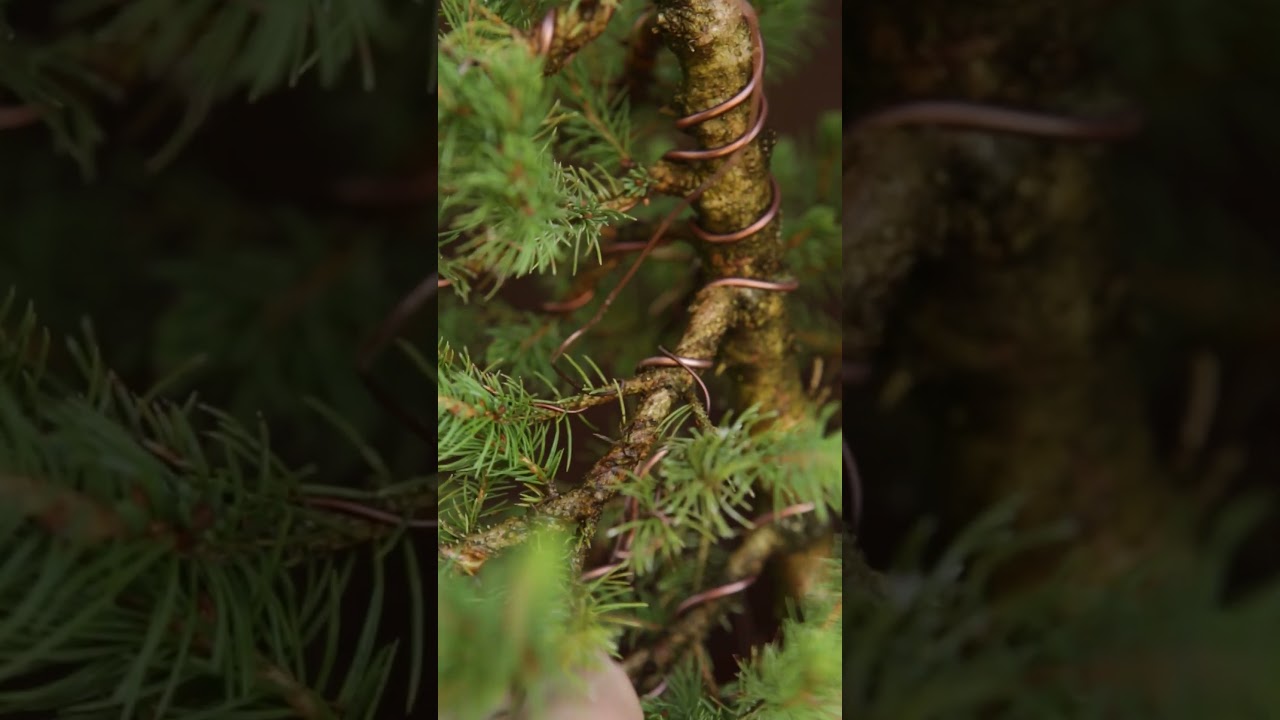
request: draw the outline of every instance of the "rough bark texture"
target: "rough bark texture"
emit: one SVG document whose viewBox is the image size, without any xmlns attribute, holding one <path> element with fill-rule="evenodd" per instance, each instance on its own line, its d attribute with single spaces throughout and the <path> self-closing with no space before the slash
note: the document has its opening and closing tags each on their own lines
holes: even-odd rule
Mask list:
<svg viewBox="0 0 1280 720">
<path fill-rule="evenodd" d="M 754 42 L 740 4 L 734 0 L 673 0 L 658 3 L 657 26 L 681 66 L 684 82 L 674 104 L 686 116 L 715 106 L 736 95 L 751 79 Z M 756 405 L 778 409 L 783 417 L 793 416 L 803 405 L 802 388 L 794 361 L 783 293 L 747 289 L 740 296 L 744 306 L 741 323 L 726 336 L 725 357 L 739 389 L 740 406 Z M 747 226 L 763 215 L 772 201 L 768 146 L 764 132 L 740 151 L 732 167 L 693 203 L 702 227 L 712 233 L 729 233 Z M 759 232 L 739 242 L 703 247 L 711 279 L 737 277 L 776 281 L 785 270 L 780 219 L 776 219 Z M 747 133 L 751 119 L 751 102 L 746 102 L 718 117 L 689 128 L 701 148 L 722 147 Z M 691 168 L 702 180 L 718 170 L 725 159 L 693 163 Z"/>
<path fill-rule="evenodd" d="M 1017 490 L 1030 493 L 1029 520 L 1068 517 L 1078 522 L 1095 559 L 1089 573 L 1100 580 L 1133 566 L 1170 506 L 1152 457 L 1140 392 L 1112 338 L 1122 306 L 1107 264 L 1106 227 L 1099 222 L 1095 177 L 1100 147 L 980 133 L 901 128 L 875 131 L 879 138 L 861 137 L 850 171 L 860 199 L 852 206 L 846 250 L 858 266 L 849 272 L 855 340 L 869 349 L 879 342 L 888 301 L 926 244 L 938 242 L 945 259 L 916 268 L 923 276 L 911 301 L 893 310 L 907 361 L 945 380 L 952 400 L 948 457 L 951 507 L 964 516 Z M 1048 3 L 1003 0 L 957 3 L 937 1 L 880 3 L 862 9 L 857 42 L 867 43 L 883 81 L 914 97 L 962 98 L 1069 113 L 1087 112 L 1104 95 L 1105 76 L 1079 56 L 1107 2 Z"/>
</svg>

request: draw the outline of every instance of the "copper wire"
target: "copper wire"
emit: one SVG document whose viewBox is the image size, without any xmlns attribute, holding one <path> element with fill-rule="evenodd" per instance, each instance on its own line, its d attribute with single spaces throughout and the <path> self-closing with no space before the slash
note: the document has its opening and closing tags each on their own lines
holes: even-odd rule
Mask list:
<svg viewBox="0 0 1280 720">
<path fill-rule="evenodd" d="M 743 15 L 751 27 L 755 48 L 752 72 L 747 84 L 734 96 L 712 107 L 685 116 L 675 121 L 675 127 L 685 129 L 720 116 L 755 98 L 757 105 L 754 120 L 743 135 L 731 142 L 716 148 L 701 150 L 673 150 L 666 153 L 663 158 L 669 161 L 705 161 L 732 155 L 756 139 L 762 130 L 768 114 L 768 104 L 763 92 L 763 77 L 765 65 L 765 49 L 754 10 L 742 2 Z M 781 191 L 776 179 L 771 173 L 769 179 L 771 194 L 770 204 L 760 217 L 744 228 L 728 233 L 711 233 L 699 226 L 697 222 L 689 223 L 690 231 L 698 238 L 708 243 L 721 244 L 739 242 L 760 232 L 778 217 L 781 206 Z M 721 278 L 708 283 L 707 287 L 724 286 L 742 287 L 779 292 L 790 292 L 799 287 L 796 281 L 779 282 L 748 278 Z M 671 357 L 651 357 L 641 361 L 640 367 L 672 367 Z M 712 363 L 708 360 L 705 367 L 710 367 Z M 692 359 L 679 358 L 683 361 Z"/>
<path fill-rule="evenodd" d="M 615 288 L 604 300 L 594 315 L 588 322 L 565 339 L 552 355 L 552 362 L 563 354 L 567 349 L 600 320 L 620 291 L 631 279 L 674 220 L 677 214 L 697 200 L 708 187 L 719 179 L 739 157 L 737 152 L 755 139 L 761 131 L 767 115 L 767 102 L 763 94 L 763 78 L 765 62 L 765 50 L 757 16 L 749 3 L 743 1 L 738 3 L 751 31 L 755 51 L 753 71 L 746 85 L 734 96 L 712 107 L 678 119 L 675 123 L 678 128 L 683 129 L 726 113 L 752 98 L 756 98 L 751 126 L 743 136 L 721 147 L 690 151 L 673 150 L 663 156 L 669 160 L 702 161 L 725 157 L 726 161 L 691 193 L 683 198 L 681 204 L 663 219 L 639 256 Z M 761 218 L 752 223 L 751 227 L 765 228 L 777 215 L 781 197 L 776 184 L 770 175 L 773 196 L 769 207 Z M 703 231 L 702 235 L 725 242 L 729 235 L 716 235 Z M 734 240 L 741 240 L 748 236 L 733 232 Z"/>
<path fill-rule="evenodd" d="M 763 80 L 765 65 L 765 51 L 757 20 L 753 22 L 748 13 L 754 14 L 754 10 L 744 4 L 742 8 L 744 12 L 744 17 L 752 27 L 756 48 L 751 76 L 747 83 L 736 95 L 713 107 L 677 119 L 674 124 L 680 130 L 712 119 L 728 112 L 745 102 L 759 89 L 763 87 Z"/>
<path fill-rule="evenodd" d="M 637 468 L 636 473 L 637 477 L 643 477 L 649 473 L 655 465 L 667 456 L 670 452 L 669 448 L 662 448 L 652 456 L 642 465 Z"/>
<path fill-rule="evenodd" d="M 768 523 L 788 517 L 805 513 L 810 512 L 816 509 L 815 503 L 802 503 L 790 506 L 776 512 L 767 513 L 754 520 L 752 524 L 753 528 L 762 526 Z"/>
<path fill-rule="evenodd" d="M 1141 116 L 1135 113 L 1096 118 L 1063 116 L 984 105 L 960 101 L 918 101 L 891 107 L 871 114 L 855 122 L 854 129 L 916 125 L 936 125 L 1073 140 L 1113 140 L 1131 135 L 1141 127 Z"/>
<path fill-rule="evenodd" d="M 726 286 L 765 290 L 779 292 L 791 292 L 799 288 L 799 282 L 794 280 L 777 282 L 744 278 L 723 278 L 708 283 L 707 287 Z"/>
<path fill-rule="evenodd" d="M 758 578 L 758 574 L 720 586 L 694 595 L 688 598 L 677 607 L 675 614 L 678 616 L 688 609 L 707 602 L 732 595 L 742 591 L 751 586 Z"/>
<path fill-rule="evenodd" d="M 768 112 L 768 104 L 761 96 L 760 103 L 760 110 L 751 127 L 744 135 L 724 145 L 714 148 L 694 150 L 671 150 L 664 154 L 663 158 L 670 161 L 703 161 L 717 159 L 734 153 L 754 140 L 762 131 Z"/>
<path fill-rule="evenodd" d="M 675 124 L 677 128 L 684 129 L 727 113 L 752 98 L 756 99 L 751 126 L 742 136 L 722 146 L 703 150 L 671 150 L 663 158 L 670 161 L 706 161 L 733 155 L 758 137 L 767 118 L 768 104 L 762 93 L 765 52 L 757 20 L 749 5 L 741 3 L 746 20 L 751 26 L 756 48 L 752 75 L 747 84 L 734 96 L 715 106 L 678 119 Z M 741 241 L 761 231 L 776 219 L 780 211 L 781 195 L 776 179 L 770 174 L 771 197 L 769 206 L 759 218 L 746 227 L 734 232 L 719 234 L 707 232 L 694 222 L 690 229 L 700 240 L 721 244 Z M 714 360 L 678 356 L 661 347 L 662 356 L 646 358 L 639 363 L 637 369 L 657 367 L 681 367 L 700 384 L 709 411 L 711 405 L 709 391 L 693 368 L 708 369 L 714 366 Z M 676 616 L 700 604 L 741 592 L 759 578 L 754 575 L 690 596 L 677 607 Z M 774 281 L 750 278 L 722 278 L 710 282 L 708 286 L 728 286 L 790 293 L 799 287 L 796 281 Z M 813 503 L 805 503 L 762 516 L 754 522 L 755 527 L 792 515 L 813 511 Z M 673 216 L 668 216 L 645 247 L 642 256 L 627 275 L 628 280 L 660 237 Z M 615 545 L 611 559 L 615 560 L 631 546 L 635 532 L 635 527 Z M 587 580 L 602 576 L 620 566 L 621 562 L 613 562 L 582 574 L 581 579 Z M 649 459 L 636 474 L 643 476 L 666 454 L 665 449 Z M 571 335 L 557 351 L 557 355 L 587 330 L 588 325 Z M 684 199 L 690 204 L 710 184 L 704 181 L 702 187 Z M 645 696 L 654 697 L 666 688 L 666 679 Z M 713 178 L 726 170 L 727 162 Z M 629 505 L 626 512 L 630 513 L 634 505 Z M 609 303 L 607 298 L 601 313 Z M 657 514 L 665 523 L 669 520 Z"/>
<path fill-rule="evenodd" d="M 678 363 L 693 379 L 698 385 L 702 391 L 704 397 L 706 410 L 709 414 L 711 411 L 711 397 L 708 388 L 701 378 L 694 370 L 687 360 L 670 352 L 665 348 L 659 345 L 659 350 L 665 356 Z"/>
<path fill-rule="evenodd" d="M 723 244 L 737 242 L 762 230 L 772 222 L 780 211 L 781 199 L 780 189 L 775 178 L 770 174 L 772 197 L 770 206 L 756 221 L 744 228 L 735 232 L 720 234 L 713 234 L 704 230 L 695 223 L 690 224 L 690 231 L 703 241 L 715 244 Z"/>
<path fill-rule="evenodd" d="M 610 554 L 609 563 L 583 575 L 583 580 L 604 575 L 621 566 L 630 558 L 630 551 L 637 529 L 634 525 L 630 530 L 618 538 Z M 624 504 L 624 519 L 633 522 L 637 519 L 639 507 L 635 497 L 628 497 Z M 661 455 L 665 455 L 665 450 L 656 457 L 660 459 Z M 653 457 L 650 462 L 654 462 Z"/>
<path fill-rule="evenodd" d="M 1073 141 L 1114 141 L 1136 134 L 1143 126 L 1143 116 L 1136 111 L 1109 117 L 1071 117 L 985 105 L 962 101 L 916 101 L 890 107 L 870 114 L 854 122 L 845 132 L 842 166 L 847 173 L 853 164 L 857 145 L 848 138 L 866 129 L 920 126 L 936 126 L 972 130 L 1008 133 Z"/>
<path fill-rule="evenodd" d="M 612 563 L 603 565 L 586 572 L 580 575 L 579 581 L 584 583 L 605 576 L 622 565 L 622 563 Z"/>
<path fill-rule="evenodd" d="M 589 408 L 586 407 L 575 409 L 564 408 L 547 402 L 539 401 L 535 401 L 530 404 L 540 409 L 559 413 L 563 415 L 572 414 L 581 414 Z"/>
<path fill-rule="evenodd" d="M 637 365 L 637 369 L 641 369 L 655 367 L 664 367 L 669 368 L 685 366 L 693 368 L 704 369 L 708 369 L 714 366 L 714 362 L 710 360 L 691 358 L 680 356 L 672 356 L 670 357 L 658 356 L 642 359 Z"/>
<path fill-rule="evenodd" d="M 768 115 L 768 103 L 763 91 L 763 80 L 766 54 L 757 19 L 750 17 L 755 12 L 743 4 L 744 17 L 751 26 L 755 48 L 752 72 L 748 81 L 740 91 L 730 98 L 714 106 L 677 119 L 674 124 L 679 129 L 685 129 L 718 117 L 738 107 L 754 98 L 759 106 L 753 122 L 747 132 L 733 141 L 719 147 L 700 150 L 671 150 L 662 156 L 669 161 L 706 161 L 733 154 L 757 138 L 763 128 Z M 733 233 L 715 234 L 705 231 L 695 223 L 691 224 L 691 231 L 705 241 L 715 243 L 727 243 L 739 241 L 757 233 L 773 221 L 780 209 L 781 195 L 775 178 L 770 174 L 769 178 L 772 192 L 770 205 L 764 214 L 749 226 Z"/>
<path fill-rule="evenodd" d="M 679 605 L 675 612 L 676 616 L 697 605 L 738 593 L 751 586 L 759 578 L 758 574 L 723 585 L 694 595 L 688 598 Z M 762 516 L 753 523 L 753 528 L 758 528 L 770 522 L 774 522 L 783 518 L 813 511 L 817 507 L 812 503 L 801 503 Z"/>
<path fill-rule="evenodd" d="M 637 371 L 647 368 L 664 367 L 668 368 L 677 367 L 684 369 L 698 385 L 702 391 L 707 412 L 711 413 L 711 397 L 708 387 L 694 369 L 708 369 L 715 366 L 712 360 L 683 357 L 670 352 L 665 348 L 659 345 L 660 356 L 655 356 L 643 359 L 637 365 Z"/>
<path fill-rule="evenodd" d="M 554 313 L 569 313 L 581 308 L 588 304 L 595 295 L 595 288 L 589 288 L 575 297 L 562 301 L 551 301 L 545 302 L 541 305 L 541 309 L 545 312 Z"/>
</svg>

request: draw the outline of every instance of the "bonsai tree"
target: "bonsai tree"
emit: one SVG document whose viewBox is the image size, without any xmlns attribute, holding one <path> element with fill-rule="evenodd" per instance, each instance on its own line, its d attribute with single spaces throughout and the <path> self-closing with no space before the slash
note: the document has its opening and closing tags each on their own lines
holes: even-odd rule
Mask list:
<svg viewBox="0 0 1280 720">
<path fill-rule="evenodd" d="M 478 3 L 443 2 L 438 72 L 439 202 L 437 417 L 439 471 L 439 708 L 451 717 L 486 718 L 498 711 L 568 717 L 563 698 L 585 696 L 582 677 L 612 655 L 652 713 L 672 717 L 839 717 L 840 713 L 840 552 L 834 538 L 842 496 L 842 453 L 832 389 L 839 364 L 835 277 L 825 269 L 838 266 L 838 113 L 819 118 L 804 141 L 769 133 L 766 81 L 786 71 L 774 49 L 802 48 L 815 11 L 812 3 L 688 0 L 656 2 Z M 582 717 L 614 717 L 595 704 Z"/>
<path fill-rule="evenodd" d="M 656 712 L 678 713 L 708 702 L 722 714 L 765 713 L 783 704 L 824 717 L 838 711 L 839 590 L 832 569 L 841 467 L 830 392 L 839 347 L 834 322 L 838 116 L 816 119 L 805 139 L 775 138 L 768 129 L 763 80 L 778 76 L 814 16 L 808 3 L 671 5 L 446 3 L 441 7 L 377 2 L 215 3 L 144 0 L 127 4 L 7 2 L 0 9 L 0 493 L 0 715 L 130 718 L 423 717 L 430 683 L 427 561 L 437 558 L 440 714 L 558 713 L 563 681 L 610 654 L 633 674 L 624 682 Z M 439 275 L 431 276 L 423 205 L 439 191 Z M 664 103 L 698 116 L 681 156 Z M 433 94 L 440 108 L 437 154 L 428 155 L 423 118 Z M 441 338 L 435 366 L 423 357 L 437 289 Z M 439 433 L 426 430 L 421 403 L 436 378 Z M 721 620 L 736 622 L 741 643 L 722 639 Z"/>
</svg>

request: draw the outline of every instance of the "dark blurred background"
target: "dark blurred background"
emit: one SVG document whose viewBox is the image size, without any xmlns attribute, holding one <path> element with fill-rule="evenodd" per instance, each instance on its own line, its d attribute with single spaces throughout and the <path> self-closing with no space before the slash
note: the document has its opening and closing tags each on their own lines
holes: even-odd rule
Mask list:
<svg viewBox="0 0 1280 720">
<path fill-rule="evenodd" d="M 788 74 L 785 81 L 772 83 L 768 87 L 770 107 L 769 125 L 782 134 L 805 133 L 811 131 L 816 115 L 842 106 L 842 17 L 843 3 L 838 0 L 827 0 L 822 5 L 822 15 L 811 47 L 803 49 L 803 56 L 808 59 L 794 72 Z"/>
<path fill-rule="evenodd" d="M 1096 22 L 1074 36 L 1073 57 L 1084 58 L 1124 102 L 1140 107 L 1147 121 L 1138 136 L 1107 146 L 1096 191 L 1113 240 L 1106 253 L 1126 309 L 1115 340 L 1137 370 L 1131 378 L 1141 395 L 1155 455 L 1169 482 L 1185 497 L 1211 496 L 1205 511 L 1252 491 L 1272 492 L 1280 479 L 1280 240 L 1273 194 L 1280 183 L 1280 58 L 1274 39 L 1280 31 L 1280 4 L 1269 2 L 1218 3 L 1205 0 L 1096 3 Z M 913 391 L 888 406 L 897 355 L 892 338 L 872 362 L 872 378 L 847 388 L 847 417 L 867 485 L 865 542 L 874 564 L 887 564 L 911 523 L 923 514 L 946 514 L 936 483 L 946 482 L 948 468 L 939 466 L 939 444 L 947 432 L 946 409 L 953 399 L 944 387 Z M 850 39 L 867 37 L 862 28 L 845 35 L 845 123 L 873 109 L 918 97 L 908 88 L 888 82 L 871 49 Z M 1238 586 L 1272 575 L 1279 565 L 1272 549 L 1280 538 L 1280 524 L 1274 512 L 1242 546 L 1233 575 Z M 1022 38 L 1021 43 L 1057 53 L 1066 40 L 1049 34 Z M 1033 97 L 1003 98 L 997 93 L 983 100 L 1006 105 L 1028 104 Z M 1037 88 L 1031 92 L 1050 97 L 1070 97 L 1070 88 Z M 1021 16 L 1011 3 L 1008 9 L 1010 23 Z M 915 284 L 907 293 L 929 292 Z M 902 320 L 890 311 L 888 324 Z"/>
</svg>

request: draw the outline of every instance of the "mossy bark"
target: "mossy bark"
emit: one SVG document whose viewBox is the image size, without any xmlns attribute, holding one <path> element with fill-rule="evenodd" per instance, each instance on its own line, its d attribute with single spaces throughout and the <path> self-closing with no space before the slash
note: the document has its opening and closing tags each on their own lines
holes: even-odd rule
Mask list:
<svg viewBox="0 0 1280 720">
<path fill-rule="evenodd" d="M 881 183 L 863 195 L 900 201 L 861 207 L 878 214 L 875 227 L 864 222 L 850 254 L 872 265 L 846 272 L 863 304 L 852 309 L 869 348 L 879 341 L 887 297 L 928 243 L 935 243 L 945 259 L 930 264 L 911 300 L 893 311 L 903 358 L 942 380 L 954 411 L 948 419 L 948 507 L 964 517 L 1014 492 L 1028 493 L 1027 520 L 1032 522 L 1069 517 L 1081 526 L 1081 541 L 1094 556 L 1088 574 L 1101 581 L 1134 566 L 1147 544 L 1162 538 L 1170 501 L 1151 451 L 1142 397 L 1113 333 L 1123 310 L 1105 249 L 1109 239 L 1094 189 L 1101 147 L 979 133 L 899 128 L 875 130 L 880 139 L 865 137 L 850 172 L 864 183 Z M 1063 3 L 990 0 L 960 4 L 933 0 L 907 4 L 880 2 L 862 9 L 858 42 L 868 43 L 881 86 L 894 86 L 915 97 L 961 98 L 1061 112 L 1087 112 L 1091 103 L 1105 97 L 1106 73 L 1088 64 L 1081 53 L 1108 2 Z"/>
<path fill-rule="evenodd" d="M 755 48 L 750 24 L 736 0 L 667 0 L 658 3 L 657 26 L 681 66 L 684 81 L 674 103 L 686 115 L 717 106 L 735 96 L 751 79 Z M 725 361 L 738 386 L 740 406 L 757 405 L 778 410 L 781 418 L 797 417 L 803 405 L 802 385 L 795 365 L 784 294 L 761 290 L 743 290 L 739 295 L 742 311 L 738 324 L 726 336 Z M 763 133 L 739 151 L 731 167 L 698 197 L 694 204 L 702 228 L 713 233 L 730 233 L 748 226 L 763 215 L 773 201 L 770 181 L 768 141 Z M 732 244 L 705 244 L 702 249 L 711 280 L 735 277 L 778 281 L 785 268 L 780 216 L 756 234 Z M 689 128 L 701 148 L 719 148 L 747 134 L 752 117 L 750 100 L 719 116 Z M 717 172 L 725 159 L 694 163 L 689 169 L 702 181 Z"/>
</svg>

